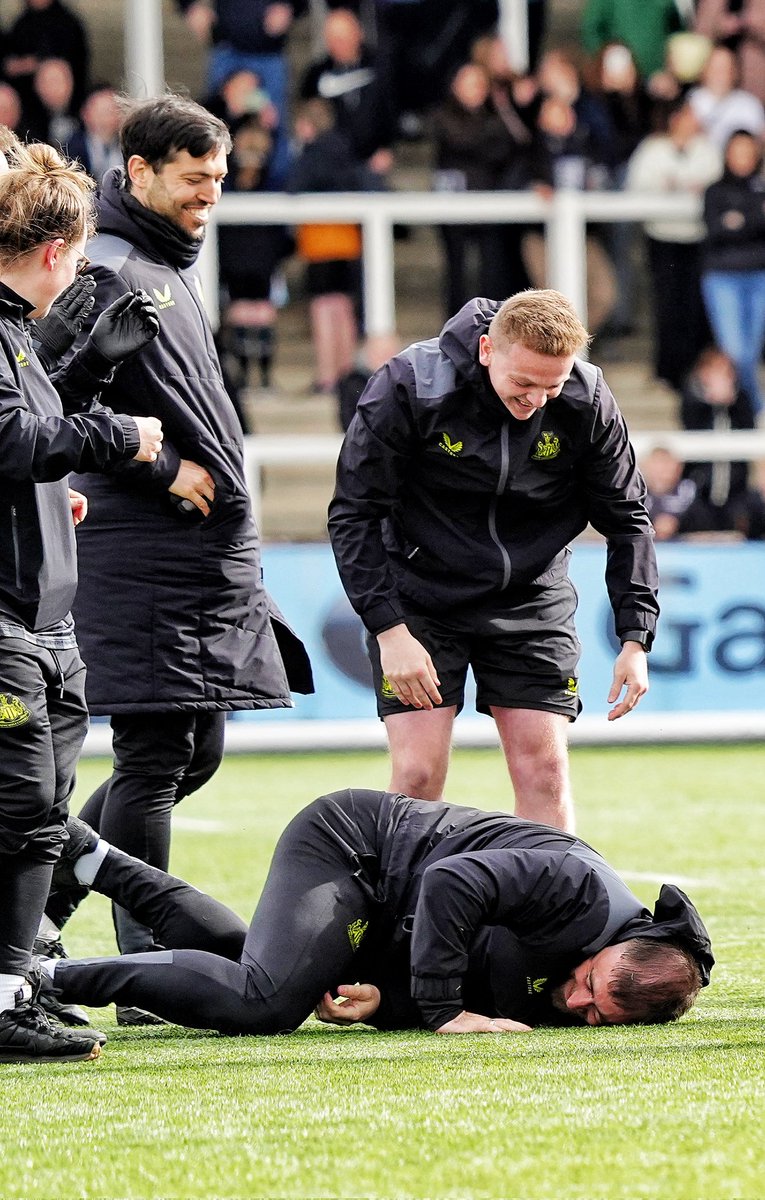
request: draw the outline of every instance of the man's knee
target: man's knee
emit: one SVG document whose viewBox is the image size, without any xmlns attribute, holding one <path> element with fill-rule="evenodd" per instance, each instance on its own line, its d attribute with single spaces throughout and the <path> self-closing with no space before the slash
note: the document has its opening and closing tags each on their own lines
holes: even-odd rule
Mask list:
<svg viewBox="0 0 765 1200">
<path fill-rule="evenodd" d="M 54 812 L 54 799 L 50 796 L 37 791 L 24 796 L 19 796 L 12 806 L 4 805 L 0 815 L 0 855 L 12 855 L 34 849 L 34 856 L 43 861 L 54 862 L 58 858 L 61 845 L 65 839 L 63 820 Z"/>
</svg>

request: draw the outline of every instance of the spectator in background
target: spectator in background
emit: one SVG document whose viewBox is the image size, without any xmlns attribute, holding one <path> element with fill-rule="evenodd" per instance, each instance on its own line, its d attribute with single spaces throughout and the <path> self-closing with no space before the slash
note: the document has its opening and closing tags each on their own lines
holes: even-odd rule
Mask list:
<svg viewBox="0 0 765 1200">
<path fill-rule="evenodd" d="M 704 218 L 707 231 L 703 249 L 702 270 L 702 293 L 717 345 L 734 361 L 740 383 L 748 397 L 755 419 L 763 408 L 758 370 L 765 340 L 765 180 L 762 173 L 763 149 L 761 140 L 745 130 L 733 134 L 725 149 L 723 177 L 706 189 L 704 200 Z"/>
<path fill-rule="evenodd" d="M 457 191 L 496 190 L 506 180 L 513 160 L 514 144 L 506 125 L 490 101 L 490 81 L 485 69 L 474 63 L 466 63 L 455 73 L 447 99 L 431 113 L 431 134 L 435 157 L 434 187 L 438 191 Z M 505 296 L 511 289 L 505 266 L 502 227 L 486 223 L 462 225 L 449 223 L 438 227 L 445 257 L 446 274 L 444 304 L 447 316 L 460 308 L 475 294 Z M 469 259 L 472 248 L 477 252 L 477 271 L 471 271 Z"/>
<path fill-rule="evenodd" d="M 471 61 L 482 67 L 488 73 L 490 88 L 490 102 L 506 128 L 511 144 L 509 161 L 503 172 L 498 186 L 511 191 L 526 190 L 533 182 L 532 173 L 535 122 L 538 109 L 536 82 L 531 76 L 517 76 L 511 65 L 506 45 L 502 37 L 495 33 L 486 35 L 476 40 L 471 51 Z M 497 227 L 497 235 L 502 243 L 502 256 L 506 293 L 511 294 L 527 288 L 530 282 L 523 256 L 522 245 L 528 227 L 518 223 L 507 223 Z"/>
<path fill-rule="evenodd" d="M 540 98 L 535 134 L 532 175 L 538 190 L 549 197 L 556 188 L 585 189 L 603 188 L 607 179 L 607 164 L 610 142 L 610 126 L 604 105 L 584 88 L 578 69 L 569 55 L 560 50 L 552 50 L 543 56 L 538 75 Z M 598 233 L 587 235 L 587 279 L 589 324 L 596 334 L 606 325 L 616 303 L 617 287 L 613 265 Z M 546 287 L 548 276 L 545 241 L 541 232 L 532 230 L 524 241 L 524 253 L 529 274 L 535 287 Z"/>
<path fill-rule="evenodd" d="M 703 72 L 701 85 L 689 91 L 688 99 L 702 127 L 722 151 L 736 130 L 745 130 L 760 137 L 765 131 L 765 113 L 762 102 L 754 95 L 737 87 L 738 71 L 735 56 L 731 50 L 723 46 L 715 46 L 712 51 Z"/>
<path fill-rule="evenodd" d="M 220 276 L 228 298 L 218 334 L 219 349 L 227 387 L 244 429 L 249 430 L 243 393 L 249 383 L 252 364 L 257 365 L 261 387 L 268 388 L 272 383 L 272 368 L 275 348 L 277 311 L 272 299 L 272 279 L 281 262 L 295 247 L 284 226 L 223 224 L 218 233 Z M 273 148 L 273 131 L 278 123 L 278 116 L 254 71 L 237 70 L 222 84 L 218 94 L 208 99 L 207 107 L 227 123 L 232 135 L 232 149 L 229 159 L 229 170 L 223 185 L 224 191 L 257 192 L 264 189 Z"/>
<path fill-rule="evenodd" d="M 660 72 L 664 69 L 666 44 L 670 35 L 684 28 L 685 24 L 680 12 L 681 5 L 675 0 L 586 0 L 581 23 L 581 38 L 584 51 L 594 56 L 609 42 L 620 41 L 630 48 L 641 76 L 647 82 L 655 72 Z"/>
<path fill-rule="evenodd" d="M 391 145 L 396 131 L 394 99 L 376 57 L 365 44 L 363 28 L 357 16 L 347 9 L 337 8 L 327 14 L 323 28 L 326 55 L 308 67 L 300 84 L 300 97 L 305 100 L 319 97 L 332 104 L 336 130 L 347 138 L 354 154 L 358 159 L 368 161 L 370 168 L 380 174 L 388 173 L 392 165 Z"/>
<path fill-rule="evenodd" d="M 652 292 L 652 309 L 654 329 L 653 366 L 655 375 L 677 391 L 702 348 L 712 339 L 701 293 L 701 246 L 704 236 L 704 223 L 699 217 L 685 220 L 652 220 L 643 224 Z M 721 175 L 723 156 L 702 130 L 690 106 L 681 100 L 669 111 L 666 132 L 652 134 L 643 140 L 629 161 L 625 185 L 631 191 L 672 195 L 680 193 L 701 196 L 707 186 Z"/>
<path fill-rule="evenodd" d="M 69 154 L 69 142 L 80 130 L 81 126 L 74 107 L 74 80 L 71 67 L 67 61 L 61 58 L 50 58 L 42 61 L 35 72 L 33 84 L 33 97 L 27 127 L 27 140 L 40 141 L 56 146 Z"/>
<path fill-rule="evenodd" d="M 388 87 L 396 102 L 399 135 L 410 138 L 420 138 L 424 130 L 423 114 L 445 98 L 450 80 L 456 70 L 468 60 L 473 40 L 496 27 L 499 15 L 499 0 L 471 0 L 470 5 L 461 0 L 377 0 L 376 8 L 379 52 L 389 80 Z"/>
<path fill-rule="evenodd" d="M 685 522 L 696 500 L 696 485 L 692 480 L 684 477 L 684 465 L 682 460 L 666 447 L 656 447 L 641 459 L 639 466 L 647 489 L 645 503 L 658 541 L 673 540 L 685 531 Z"/>
<path fill-rule="evenodd" d="M 11 84 L 0 81 L 0 125 L 20 135 L 22 122 L 22 106 L 20 97 L 18 92 Z"/>
<path fill-rule="evenodd" d="M 610 133 L 605 159 L 606 183 L 609 188 L 620 191 L 624 188 L 629 158 L 651 128 L 653 104 L 641 80 L 631 51 L 623 42 L 609 42 L 601 49 L 592 65 L 590 74 L 591 90 L 603 106 L 610 125 Z M 608 332 L 616 337 L 631 332 L 634 308 L 635 277 L 634 266 L 634 225 L 630 222 L 607 223 L 602 232 L 605 246 L 615 266 L 617 289 L 616 304 L 609 317 Z"/>
<path fill-rule="evenodd" d="M 207 72 L 207 92 L 213 95 L 235 71 L 245 69 L 255 73 L 278 114 L 278 124 L 272 129 L 273 145 L 265 186 L 278 190 L 284 185 L 290 161 L 289 134 L 289 73 L 286 44 L 293 22 L 307 11 L 308 0 L 175 0 L 195 35 L 203 44 L 212 41 Z"/>
<path fill-rule="evenodd" d="M 78 159 L 98 185 L 108 169 L 122 165 L 122 160 L 119 141 L 119 131 L 122 120 L 122 114 L 114 88 L 106 83 L 98 83 L 93 86 L 87 95 L 80 111 L 81 127 L 69 141 L 68 150 L 72 157 Z"/>
<path fill-rule="evenodd" d="M 339 380 L 353 366 L 358 344 L 358 308 L 360 297 L 361 230 L 356 224 L 300 225 L 296 233 L 298 254 L 307 264 L 306 274 L 311 328 L 315 359 L 316 377 L 313 387 L 315 394 L 334 394 Z M 382 179 L 354 156 L 348 139 L 335 128 L 333 108 L 328 101 L 317 98 L 301 103 L 296 113 L 295 133 L 301 149 L 287 179 L 287 189 L 292 192 L 317 192 L 378 190 L 383 186 Z"/>
<path fill-rule="evenodd" d="M 34 75 L 43 60 L 51 58 L 65 59 L 70 65 L 74 82 L 74 103 L 77 108 L 86 94 L 89 76 L 90 50 L 86 29 L 82 21 L 60 0 L 24 0 L 23 10 L 9 28 L 6 38 L 3 74 L 18 89 L 23 105 L 32 99 Z"/>
<path fill-rule="evenodd" d="M 728 356 L 715 347 L 709 347 L 702 352 L 685 381 L 681 396 L 681 416 L 683 427 L 689 430 L 711 430 L 724 434 L 732 430 L 751 430 L 754 425 L 750 404 L 738 381 L 734 364 Z M 697 497 L 694 507 L 695 523 L 701 528 L 718 531 L 735 530 L 745 533 L 749 526 L 748 516 L 754 497 L 749 487 L 749 465 L 747 461 L 691 462 L 684 473 L 695 484 Z"/>
<path fill-rule="evenodd" d="M 742 87 L 765 103 L 765 6 L 761 0 L 696 0 L 696 15 L 695 26 L 698 31 L 712 40 L 724 44 L 736 55 Z"/>
</svg>

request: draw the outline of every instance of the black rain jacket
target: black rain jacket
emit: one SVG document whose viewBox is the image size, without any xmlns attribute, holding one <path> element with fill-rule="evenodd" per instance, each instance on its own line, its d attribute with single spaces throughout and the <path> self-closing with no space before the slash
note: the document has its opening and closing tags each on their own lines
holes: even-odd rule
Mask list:
<svg viewBox="0 0 765 1200">
<path fill-rule="evenodd" d="M 137 426 L 130 416 L 117 416 L 98 405 L 88 412 L 84 412 L 103 381 L 91 373 L 81 355 L 73 360 L 62 392 L 69 416 L 35 353 L 21 298 L 0 284 L 0 473 L 4 482 L 0 499 L 0 620 L 4 615 L 34 631 L 46 630 L 68 616 L 77 588 L 77 557 L 67 478 L 70 470 L 102 470 L 134 456 L 141 445 Z M 96 371 L 105 364 L 96 355 L 90 355 L 90 366 Z"/>
<path fill-rule="evenodd" d="M 491 812 L 439 802 L 424 802 L 396 796 L 374 852 L 374 868 L 364 856 L 358 878 L 370 877 L 381 909 L 370 923 L 370 935 L 359 954 L 358 977 L 381 988 L 381 1006 L 369 1023 L 382 1028 L 427 1027 L 435 1030 L 463 1010 L 510 1018 L 533 1025 L 579 1023 L 552 1007 L 551 991 L 576 965 L 605 947 L 636 937 L 676 941 L 693 954 L 705 985 L 714 962 L 708 935 L 692 903 L 674 885 L 663 885 L 653 916 L 597 851 L 573 835 L 500 812 Z"/>
<path fill-rule="evenodd" d="M 567 573 L 570 542 L 590 524 L 607 538 L 606 581 L 618 634 L 639 630 L 654 633 L 658 613 L 657 574 L 652 527 L 644 504 L 645 490 L 623 418 L 599 369 L 578 359 L 562 393 L 527 421 L 514 420 L 497 396 L 478 360 L 478 344 L 500 304 L 477 298 L 463 307 L 445 326 L 439 338 L 416 343 L 393 358 L 370 379 L 346 435 L 339 458 L 336 489 L 329 511 L 329 533 L 343 586 L 369 632 L 375 634 L 404 621 L 402 598 L 435 612 L 484 601 L 512 605 L 514 594 L 530 585 L 547 586 Z"/>
</svg>

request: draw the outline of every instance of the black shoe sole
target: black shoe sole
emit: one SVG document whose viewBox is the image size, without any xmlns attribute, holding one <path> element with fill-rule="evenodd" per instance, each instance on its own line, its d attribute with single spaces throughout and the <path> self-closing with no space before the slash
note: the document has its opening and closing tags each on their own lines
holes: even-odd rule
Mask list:
<svg viewBox="0 0 765 1200">
<path fill-rule="evenodd" d="M 30 1064 L 45 1063 L 62 1063 L 78 1061 L 91 1061 L 97 1059 L 101 1052 L 101 1044 L 97 1041 L 86 1051 L 64 1055 L 24 1055 L 20 1053 L 0 1050 L 0 1063 L 26 1063 Z"/>
</svg>

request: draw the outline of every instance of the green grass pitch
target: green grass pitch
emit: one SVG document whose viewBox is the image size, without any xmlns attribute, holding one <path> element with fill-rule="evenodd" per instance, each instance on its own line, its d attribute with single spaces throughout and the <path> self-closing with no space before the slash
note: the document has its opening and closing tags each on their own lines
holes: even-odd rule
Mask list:
<svg viewBox="0 0 765 1200">
<path fill-rule="evenodd" d="M 761 1200 L 765 1195 L 765 967 L 763 959 L 765 746 L 573 749 L 571 762 L 581 835 L 602 851 L 651 907 L 663 880 L 675 880 L 690 893 L 708 923 L 718 961 L 712 984 L 691 1014 L 674 1027 L 543 1030 L 524 1035 L 441 1038 L 425 1033 L 380 1034 L 368 1029 L 334 1030 L 312 1020 L 290 1037 L 230 1039 L 178 1028 L 118 1030 L 111 1008 L 93 1013 L 111 1039 L 98 1063 L 1 1067 L 0 1196 L 5 1200 L 238 1200 L 242 1198 L 402 1198 L 465 1200 Z M 216 778 L 176 812 L 172 868 L 249 917 L 276 838 L 290 816 L 314 796 L 346 785 L 385 787 L 388 769 L 383 754 L 229 757 Z M 512 808 L 500 751 L 455 751 L 447 798 L 490 808 Z M 70 923 L 67 940 L 72 953 L 113 953 L 108 903 L 93 895 Z M 109 769 L 103 760 L 83 762 L 74 811 Z"/>
</svg>

